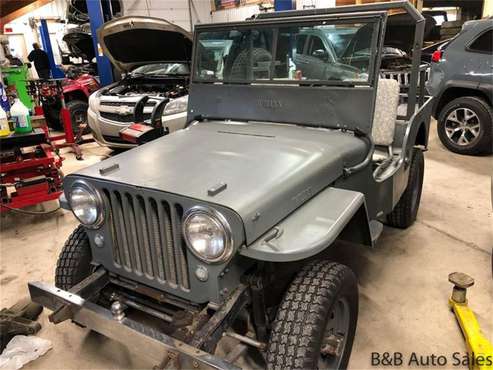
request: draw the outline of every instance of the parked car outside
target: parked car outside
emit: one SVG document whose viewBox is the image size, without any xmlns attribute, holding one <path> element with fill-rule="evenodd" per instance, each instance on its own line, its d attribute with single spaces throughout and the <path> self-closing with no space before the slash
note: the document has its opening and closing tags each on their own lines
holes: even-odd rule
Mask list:
<svg viewBox="0 0 493 370">
<path fill-rule="evenodd" d="M 461 32 L 452 40 L 433 53 L 431 75 L 428 85 L 428 89 L 435 98 L 433 115 L 437 120 L 438 136 L 445 147 L 454 152 L 461 154 L 475 155 L 492 153 L 493 113 L 493 59 L 492 55 L 493 41 L 493 23 L 491 19 L 466 22 Z"/>
<path fill-rule="evenodd" d="M 94 137 L 99 144 L 113 148 L 130 148 L 136 145 L 122 140 L 119 135 L 120 131 L 134 122 L 134 106 L 145 95 L 150 97 L 144 110 L 144 120 L 150 119 L 153 108 L 162 98 L 170 98 L 163 115 L 163 123 L 171 133 L 184 127 L 186 121 L 192 40 L 189 32 L 164 20 L 150 17 L 129 16 L 116 19 L 105 24 L 97 33 L 104 53 L 118 70 L 125 74 L 123 79 L 99 90 L 89 98 L 88 121 Z"/>
</svg>

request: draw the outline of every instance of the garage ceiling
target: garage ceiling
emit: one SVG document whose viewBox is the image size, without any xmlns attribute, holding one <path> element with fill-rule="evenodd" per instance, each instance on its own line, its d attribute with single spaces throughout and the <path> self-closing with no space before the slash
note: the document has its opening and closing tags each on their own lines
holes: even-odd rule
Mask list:
<svg viewBox="0 0 493 370">
<path fill-rule="evenodd" d="M 2 33 L 3 31 L 3 25 L 16 19 L 32 11 L 53 1 L 54 0 L 6 0 L 8 1 L 1 0 L 0 9 L 0 23 Z"/>
</svg>

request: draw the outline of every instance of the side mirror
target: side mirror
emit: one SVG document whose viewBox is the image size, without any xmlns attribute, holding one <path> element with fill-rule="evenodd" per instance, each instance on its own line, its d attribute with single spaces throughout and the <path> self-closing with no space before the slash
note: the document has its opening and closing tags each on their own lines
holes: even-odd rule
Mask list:
<svg viewBox="0 0 493 370">
<path fill-rule="evenodd" d="M 327 51 L 322 49 L 318 49 L 312 52 L 312 54 L 313 57 L 320 59 L 324 61 L 327 61 L 329 56 Z"/>
</svg>

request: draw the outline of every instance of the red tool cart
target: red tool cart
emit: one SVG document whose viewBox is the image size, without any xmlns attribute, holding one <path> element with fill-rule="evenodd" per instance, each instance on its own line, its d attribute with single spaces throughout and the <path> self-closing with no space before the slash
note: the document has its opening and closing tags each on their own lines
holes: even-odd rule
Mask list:
<svg viewBox="0 0 493 370">
<path fill-rule="evenodd" d="M 54 153 L 54 149 L 43 129 L 37 128 L 30 133 L 22 134 L 13 133 L 8 136 L 0 137 L 0 193 L 1 197 L 0 212 L 6 211 L 10 209 L 17 209 L 47 201 L 58 199 L 62 192 L 62 174 L 60 170 L 63 159 Z"/>
</svg>

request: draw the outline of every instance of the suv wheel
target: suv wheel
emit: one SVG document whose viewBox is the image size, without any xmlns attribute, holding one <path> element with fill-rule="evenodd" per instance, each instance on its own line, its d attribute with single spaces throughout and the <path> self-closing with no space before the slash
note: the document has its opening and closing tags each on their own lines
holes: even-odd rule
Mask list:
<svg viewBox="0 0 493 370">
<path fill-rule="evenodd" d="M 439 137 L 444 146 L 451 151 L 456 153 L 469 155 L 488 154 L 492 152 L 492 139 L 493 113 L 492 109 L 486 101 L 476 97 L 460 97 L 447 104 L 441 111 L 438 118 L 437 128 Z"/>
<path fill-rule="evenodd" d="M 336 263 L 325 261 L 317 261 L 304 267 L 296 277 L 288 289 L 278 310 L 273 326 L 267 352 L 267 369 L 342 369 L 347 367 L 353 343 L 356 328 L 358 311 L 358 291 L 356 278 L 353 272 L 346 266 Z"/>
<path fill-rule="evenodd" d="M 55 287 L 65 290 L 68 290 L 85 278 L 89 276 L 92 270 L 91 262 L 92 258 L 88 237 L 83 226 L 79 225 L 68 238 L 59 256 L 57 263 L 55 275 Z"/>
</svg>

